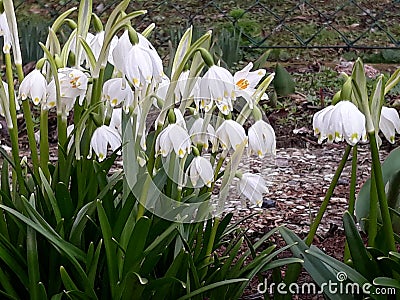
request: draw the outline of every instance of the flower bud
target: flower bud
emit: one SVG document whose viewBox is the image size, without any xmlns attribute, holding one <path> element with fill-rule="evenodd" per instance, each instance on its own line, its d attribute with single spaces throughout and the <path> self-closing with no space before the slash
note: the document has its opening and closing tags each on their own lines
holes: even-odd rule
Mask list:
<svg viewBox="0 0 400 300">
<path fill-rule="evenodd" d="M 173 109 L 170 109 L 168 112 L 168 120 L 170 124 L 172 124 L 176 123 L 176 118 L 175 113 Z"/>
<path fill-rule="evenodd" d="M 209 52 L 206 49 L 202 48 L 197 49 L 199 50 L 204 61 L 207 65 L 208 67 L 212 67 L 214 64 L 215 66 L 213 58 Z"/>
<path fill-rule="evenodd" d="M 95 31 L 96 32 L 98 33 L 104 31 L 103 26 L 103 25 L 100 19 L 96 14 L 92 13 L 93 26 Z"/>
</svg>

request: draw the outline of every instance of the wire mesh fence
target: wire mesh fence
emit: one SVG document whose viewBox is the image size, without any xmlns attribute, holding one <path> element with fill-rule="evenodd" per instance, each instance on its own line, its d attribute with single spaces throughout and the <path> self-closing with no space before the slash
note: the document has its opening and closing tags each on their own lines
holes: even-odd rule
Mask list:
<svg viewBox="0 0 400 300">
<path fill-rule="evenodd" d="M 205 29 L 225 28 L 229 30 L 240 31 L 244 42 L 244 46 L 255 48 L 344 48 L 377 49 L 400 48 L 400 1 L 356 1 L 352 0 L 332 1 L 327 0 L 313 1 L 306 0 L 296 1 L 287 0 L 283 1 L 255 1 L 249 0 L 245 1 L 208 1 L 204 2 L 188 1 L 160 1 L 149 6 L 148 2 L 131 2 L 134 8 L 148 9 L 148 13 L 144 20 L 159 21 L 164 22 L 167 17 L 170 26 L 181 26 L 186 27 L 190 25 Z"/>
<path fill-rule="evenodd" d="M 337 1 L 325 0 L 286 0 L 282 1 L 266 0 L 222 0 L 205 1 L 183 0 L 163 1 L 132 1 L 129 6 L 129 10 L 146 9 L 149 13 L 135 21 L 138 28 L 144 28 L 151 23 L 156 23 L 157 27 L 152 38 L 158 47 L 168 48 L 169 41 L 175 42 L 188 26 L 193 26 L 199 35 L 207 30 L 213 30 L 223 46 L 229 51 L 238 47 L 245 50 L 264 49 L 321 49 L 336 50 L 341 49 L 348 50 L 352 49 L 363 50 L 386 50 L 400 62 L 400 0 L 380 0 L 376 1 L 364 0 L 341 0 Z M 47 16 L 48 24 L 62 11 L 71 6 L 79 5 L 79 1 L 73 0 L 66 1 L 16 1 L 17 13 L 28 18 L 28 25 L 24 27 L 27 34 L 32 27 L 29 18 L 36 13 Z M 94 12 L 105 19 L 112 9 L 119 1 L 94 1 Z M 45 18 L 39 18 L 39 24 L 42 31 L 46 26 Z M 32 3 L 35 3 L 36 11 L 32 11 Z M 40 32 L 34 31 L 35 35 L 40 36 Z M 29 34 L 26 45 L 29 47 Z"/>
</svg>

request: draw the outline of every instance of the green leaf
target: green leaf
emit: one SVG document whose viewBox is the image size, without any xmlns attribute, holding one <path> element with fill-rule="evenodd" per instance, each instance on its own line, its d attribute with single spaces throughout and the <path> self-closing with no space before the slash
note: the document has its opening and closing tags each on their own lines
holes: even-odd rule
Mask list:
<svg viewBox="0 0 400 300">
<path fill-rule="evenodd" d="M 61 222 L 61 214 L 56 198 L 50 185 L 46 177 L 41 169 L 42 168 L 39 168 L 39 172 L 42 183 L 47 195 L 51 205 L 56 221 L 57 224 Z"/>
<path fill-rule="evenodd" d="M 90 260 L 90 262 L 87 262 L 86 267 L 87 267 L 87 271 L 88 279 L 94 289 L 94 286 L 97 273 L 97 268 L 100 256 L 102 245 L 102 240 L 100 240 L 97 247 L 96 246 L 96 250 Z"/>
<path fill-rule="evenodd" d="M 353 219 L 352 215 L 347 211 L 343 215 L 343 220 L 347 243 L 348 243 L 351 256 L 355 269 L 361 274 L 365 277 L 371 280 L 379 273 L 378 268 L 375 261 L 371 259 L 366 249 L 356 226 Z"/>
<path fill-rule="evenodd" d="M 59 207 L 61 215 L 67 222 L 72 219 L 74 211 L 74 208 L 69 190 L 65 183 L 61 182 L 60 182 L 56 184 L 56 189 L 55 193 L 57 202 L 57 206 Z"/>
<path fill-rule="evenodd" d="M 93 72 L 96 64 L 96 59 L 94 55 L 92 50 L 88 44 L 85 39 L 80 36 L 79 37 L 79 42 L 81 43 L 86 54 L 86 58 L 88 59 L 89 65 L 91 72 Z"/>
<path fill-rule="evenodd" d="M 67 292 L 70 291 L 76 291 L 80 290 L 78 288 L 63 266 L 60 266 L 60 275 L 65 288 Z"/>
<path fill-rule="evenodd" d="M 123 300 L 137 299 L 141 299 L 142 298 L 142 294 L 144 290 L 146 285 L 148 284 L 148 280 L 145 278 L 141 277 L 138 273 L 134 272 L 129 272 L 124 278 L 123 282 L 121 286 L 122 293 L 121 298 Z"/>
<path fill-rule="evenodd" d="M 35 299 L 39 300 L 44 299 L 40 297 L 42 297 L 41 288 L 38 284 L 40 281 L 40 275 L 38 253 L 37 243 L 36 236 L 36 231 L 29 226 L 27 229 L 26 243 L 27 259 L 27 263 L 29 279 L 29 287 L 31 299 L 35 300 Z M 35 199 L 33 193 L 30 199 L 30 203 L 34 209 L 35 207 Z"/>
<path fill-rule="evenodd" d="M 275 71 L 275 76 L 273 80 L 273 85 L 276 92 L 279 96 L 287 96 L 294 93 L 295 91 L 295 84 L 292 78 L 292 77 L 287 70 L 278 63 L 276 66 Z"/>
<path fill-rule="evenodd" d="M 70 241 L 75 245 L 79 246 L 81 242 L 83 232 L 89 217 L 93 215 L 96 209 L 96 202 L 92 201 L 83 206 L 76 215 L 74 222 L 71 229 L 70 236 Z"/>
<path fill-rule="evenodd" d="M 361 228 L 365 231 L 365 223 L 364 219 L 367 219 L 369 215 L 370 199 L 370 190 L 371 182 L 370 177 L 362 186 L 358 194 L 356 202 L 356 208 L 355 210 L 357 219 L 360 223 Z M 398 147 L 391 152 L 384 161 L 382 165 L 382 171 L 383 181 L 385 185 L 393 179 L 400 170 L 400 148 Z M 394 202 L 395 199 L 392 200 L 388 198 L 388 202 Z M 394 187 L 397 181 L 393 181 Z M 393 206 L 393 204 L 390 205 Z"/>
<path fill-rule="evenodd" d="M 318 259 L 322 262 L 330 266 L 334 269 L 341 272 L 345 272 L 347 276 L 348 279 L 355 283 L 358 283 L 361 287 L 364 283 L 365 284 L 370 282 L 361 274 L 351 267 L 322 252 L 317 248 L 316 249 L 312 249 L 308 250 L 307 251 L 306 253 L 311 255 Z M 337 281 L 337 279 L 334 280 Z M 317 251 L 315 250 L 318 249 Z"/>
<path fill-rule="evenodd" d="M 301 259 L 294 257 L 289 257 L 287 258 L 277 259 L 270 262 L 265 265 L 260 271 L 261 272 L 265 272 L 271 270 L 275 268 L 278 268 L 289 265 L 289 264 L 298 263 L 303 263 L 305 262 Z"/>
<path fill-rule="evenodd" d="M 179 294 L 180 296 L 186 287 L 185 283 L 178 279 L 174 277 L 165 276 L 159 279 L 151 280 L 145 289 L 143 294 L 142 299 L 150 299 L 150 298 L 159 300 L 164 299 L 177 299 Z"/>
<path fill-rule="evenodd" d="M 400 281 L 397 279 L 385 277 L 378 277 L 373 280 L 373 284 L 376 285 L 388 287 L 392 287 L 398 289 L 400 289 Z"/>
<path fill-rule="evenodd" d="M 384 89 L 383 78 L 383 74 L 381 74 L 376 81 L 376 82 L 373 93 L 372 92 L 370 103 L 370 109 L 373 122 L 376 133 L 376 135 L 379 131 L 379 125 L 381 110 L 382 106 L 384 102 Z"/>
<path fill-rule="evenodd" d="M 400 82 L 400 68 L 398 68 L 391 76 L 385 84 L 385 88 L 384 93 L 385 95 Z"/>
<path fill-rule="evenodd" d="M 173 61 L 171 74 L 174 74 L 179 64 L 191 45 L 193 28 L 192 29 L 192 26 L 186 30 L 181 39 L 177 47 L 175 55 Z"/>
<path fill-rule="evenodd" d="M 354 64 L 352 74 L 351 76 L 353 80 L 352 79 L 353 84 L 356 98 L 357 102 L 359 108 L 363 107 L 362 102 L 368 100 L 368 96 L 366 83 L 366 79 L 363 62 L 359 57 Z"/>
<path fill-rule="evenodd" d="M 115 261 L 116 253 L 116 246 L 113 241 L 112 231 L 106 214 L 100 200 L 97 200 L 96 203 L 97 210 L 100 223 L 100 226 L 104 242 L 106 254 L 108 275 L 109 279 L 109 283 L 111 290 L 111 294 L 113 298 L 116 296 L 116 289 L 118 281 L 119 281 L 118 276 L 118 267 L 116 259 Z"/>
<path fill-rule="evenodd" d="M 18 252 L 11 252 L 11 249 L 7 249 L 3 243 L 0 243 L 0 260 L 4 262 L 4 264 L 8 266 L 19 279 L 24 286 L 27 287 L 29 286 L 29 281 L 26 270 L 26 263 L 21 264 L 21 263 L 18 258 L 19 258 Z"/>
<path fill-rule="evenodd" d="M 146 243 L 149 231 L 151 227 L 151 220 L 143 215 L 136 223 L 133 230 L 130 240 L 126 249 L 125 259 L 123 267 L 123 273 L 122 271 L 123 276 L 129 272 L 139 272 L 140 263 L 143 257 L 143 253 Z"/>
<path fill-rule="evenodd" d="M 182 300 L 189 299 L 193 297 L 201 294 L 213 289 L 223 286 L 231 284 L 233 284 L 246 281 L 249 281 L 246 279 L 239 278 L 241 279 L 234 279 L 226 280 L 218 282 L 205 286 L 202 287 L 184 296 L 179 298 L 178 300 Z"/>
<path fill-rule="evenodd" d="M 11 278 L 0 268 L 0 283 L 2 286 L 4 290 L 5 291 L 1 291 L 0 289 L 0 294 L 10 299 L 16 299 L 14 300 L 20 299 L 20 298 L 15 290 L 14 285 L 15 287 L 15 282 L 11 282 Z"/>
<path fill-rule="evenodd" d="M 9 172 L 8 162 L 7 159 L 4 159 L 2 163 L 1 174 L 1 189 L 6 196 L 11 199 L 10 185 L 9 178 L 10 177 Z"/>
<path fill-rule="evenodd" d="M 332 282 L 337 282 L 336 273 L 325 265 L 320 258 L 317 258 L 309 254 L 310 249 L 303 240 L 290 230 L 284 227 L 280 227 L 280 232 L 283 238 L 287 244 L 297 243 L 290 248 L 294 256 L 304 260 L 303 266 L 317 284 L 320 286 L 324 283 L 331 281 Z M 346 295 L 340 295 L 329 293 L 329 291 L 326 291 L 326 295 L 331 299 L 353 299 L 350 297 L 346 297 Z M 326 254 L 322 254 L 318 251 L 318 255 L 329 258 Z M 312 252 L 315 253 L 316 251 Z"/>
</svg>

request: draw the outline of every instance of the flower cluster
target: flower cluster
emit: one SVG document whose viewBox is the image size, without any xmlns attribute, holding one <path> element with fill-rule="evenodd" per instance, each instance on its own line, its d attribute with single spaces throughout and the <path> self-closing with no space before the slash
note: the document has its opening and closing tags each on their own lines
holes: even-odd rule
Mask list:
<svg viewBox="0 0 400 300">
<path fill-rule="evenodd" d="M 188 160 L 179 184 L 189 183 L 196 188 L 211 188 L 221 169 L 214 160 L 219 155 L 223 160 L 242 147 L 247 147 L 249 154 L 262 158 L 266 155 L 275 153 L 276 142 L 273 128 L 256 113 L 258 100 L 267 98 L 265 91 L 267 84 L 260 88 L 260 84 L 267 72 L 263 69 L 251 71 L 254 64 L 250 63 L 241 70 L 232 75 L 230 71 L 214 63 L 205 49 L 201 50 L 207 67 L 202 76 L 200 72 L 194 73 L 187 68 L 188 62 L 183 62 L 184 57 L 193 47 L 184 36 L 178 50 L 171 79 L 164 72 L 161 58 L 146 36 L 128 27 L 120 37 L 114 36 L 110 38 L 107 31 L 100 30 L 95 34 L 87 33 L 85 39 L 86 50 L 79 49 L 76 36 L 72 37 L 68 48 L 78 62 L 74 67 L 59 67 L 56 74 L 49 73 L 49 68 L 40 63 L 21 83 L 19 89 L 19 97 L 24 101 L 29 98 L 44 111 L 56 106 L 58 115 L 62 116 L 64 121 L 76 105 L 94 110 L 91 114 L 95 127 L 75 128 L 77 124 L 70 124 L 68 134 L 72 134 L 67 149 L 72 149 L 72 142 L 81 143 L 82 132 L 90 130 L 89 158 L 95 153 L 99 162 L 106 159 L 109 146 L 114 152 L 122 149 L 124 129 L 121 124 L 133 127 L 133 139 L 138 142 L 135 149 L 137 159 L 154 165 L 153 173 L 158 171 L 159 165 L 153 162 L 159 155 L 164 158 L 173 154 L 184 163 Z M 239 185 L 240 192 L 254 203 L 260 206 L 261 194 L 267 191 L 264 181 L 254 176 L 242 175 Z M 243 97 L 247 104 L 240 115 L 253 114 L 256 120 L 252 126 L 246 131 L 243 126 L 244 119 L 239 122 L 232 113 L 238 97 Z M 98 84 L 98 70 L 104 68 L 107 64 L 113 67 L 113 74 Z M 153 149 L 147 149 L 148 143 L 147 138 L 150 128 L 155 128 Z M 149 114 L 158 114 L 156 121 L 149 122 Z M 267 79 L 268 84 L 274 75 L 272 74 Z M 81 145 L 76 145 L 78 154 Z"/>
<path fill-rule="evenodd" d="M 351 101 L 341 101 L 334 105 L 330 105 L 318 112 L 313 117 L 313 123 L 314 133 L 318 138 L 318 142 L 321 143 L 327 139 L 328 143 L 339 142 L 345 140 L 348 144 L 353 146 L 359 142 L 364 142 L 367 140 L 366 129 L 366 120 L 364 115 Z M 400 119 L 396 109 L 383 106 L 382 107 L 380 115 L 379 128 L 385 137 L 390 143 L 394 143 L 395 133 L 400 133 Z"/>
</svg>

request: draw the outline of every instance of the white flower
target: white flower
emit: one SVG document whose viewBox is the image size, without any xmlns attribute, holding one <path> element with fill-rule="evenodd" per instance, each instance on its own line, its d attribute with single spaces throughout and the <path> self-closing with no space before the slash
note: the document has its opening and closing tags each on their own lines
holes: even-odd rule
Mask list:
<svg viewBox="0 0 400 300">
<path fill-rule="evenodd" d="M 162 61 L 156 50 L 153 46 L 147 39 L 146 37 L 139 33 L 137 33 L 138 35 L 139 41 L 139 45 L 149 53 L 152 62 L 153 74 L 153 80 L 157 83 L 161 82 L 164 72 L 163 73 L 163 68 Z"/>
<path fill-rule="evenodd" d="M 102 47 L 104 43 L 104 37 L 105 31 L 101 31 L 95 34 L 95 35 L 88 33 L 86 40 L 91 49 L 96 60 L 98 60 Z M 112 52 L 118 42 L 118 37 L 114 36 L 111 41 L 109 46 L 109 50 L 108 61 L 110 64 L 114 65 L 114 62 Z"/>
<path fill-rule="evenodd" d="M 130 82 L 133 84 L 136 89 L 141 89 L 145 87 L 154 80 L 155 84 L 161 82 L 163 72 L 161 59 L 154 48 L 147 39 L 138 33 L 139 43 L 132 46 L 127 30 L 119 39 L 112 53 L 113 53 L 114 64 L 116 68 L 122 71 Z"/>
<path fill-rule="evenodd" d="M 245 173 L 239 177 L 240 179 L 238 183 L 238 188 L 241 194 L 250 200 L 250 202 L 256 205 L 261 207 L 263 200 L 263 193 L 269 192 L 266 186 L 265 180 L 258 174 Z"/>
<path fill-rule="evenodd" d="M 164 74 L 161 81 L 158 85 L 155 91 L 156 96 L 165 102 L 168 90 L 170 84 L 170 80 L 168 76 Z M 158 108 L 160 108 L 156 98 L 153 101 L 154 106 Z"/>
<path fill-rule="evenodd" d="M 195 156 L 197 157 L 194 157 L 188 168 L 189 172 L 189 177 L 194 188 L 195 187 L 201 187 L 205 185 L 210 188 L 212 183 L 214 179 L 214 174 L 212 166 L 209 160 L 205 158 L 200 156 Z M 199 180 L 201 181 L 199 184 Z"/>
<path fill-rule="evenodd" d="M 316 113 L 313 118 L 313 126 L 315 135 L 319 136 L 318 142 L 320 143 L 327 138 L 329 142 L 346 140 L 347 143 L 353 146 L 361 140 L 365 142 L 366 136 L 365 117 L 351 101 L 341 101 L 334 106 L 329 106 Z"/>
<path fill-rule="evenodd" d="M 189 133 L 192 140 L 193 144 L 197 145 L 201 145 L 205 150 L 207 150 L 209 145 L 209 141 L 213 144 L 211 145 L 216 145 L 216 133 L 212 125 L 208 123 L 206 127 L 203 118 L 200 118 L 195 121 L 190 129 Z"/>
<path fill-rule="evenodd" d="M 185 156 L 188 153 L 190 153 L 191 147 L 190 138 L 188 132 L 178 124 L 169 124 L 165 129 L 161 131 L 159 135 L 157 136 L 155 148 L 157 153 L 161 153 L 161 155 L 165 157 L 174 150 L 177 156 L 181 158 Z"/>
<path fill-rule="evenodd" d="M 113 109 L 109 126 L 112 128 L 114 128 L 119 132 L 121 133 L 122 117 L 122 108 L 116 108 L 114 109 Z"/>
<path fill-rule="evenodd" d="M 131 106 L 133 101 L 133 92 L 125 78 L 114 78 L 106 81 L 103 86 L 103 98 L 110 103 L 111 107 L 115 107 L 122 103 L 123 103 L 125 111 L 129 110 L 129 106 Z"/>
<path fill-rule="evenodd" d="M 395 132 L 400 133 L 400 119 L 397 110 L 394 108 L 390 108 L 383 106 L 382 107 L 381 114 L 380 116 L 379 127 L 382 132 L 387 140 L 391 143 L 393 144 L 395 140 Z"/>
<path fill-rule="evenodd" d="M 58 70 L 58 77 L 60 85 L 60 100 L 62 104 L 65 108 L 65 111 L 68 112 L 72 109 L 74 104 L 77 97 L 79 97 L 79 104 L 82 105 L 85 94 L 86 95 L 88 80 L 87 76 L 81 71 L 76 69 L 70 68 L 62 68 Z M 56 91 L 54 79 L 47 85 L 47 92 L 46 103 L 45 107 L 50 108 L 56 105 Z"/>
<path fill-rule="evenodd" d="M 206 112 L 210 110 L 214 101 L 221 112 L 226 115 L 230 113 L 233 109 L 232 100 L 235 100 L 235 87 L 233 77 L 229 71 L 219 66 L 213 65 L 208 70 L 205 74 L 200 80 L 199 87 L 199 95 L 198 95 L 200 102 L 200 108 L 204 108 Z"/>
<path fill-rule="evenodd" d="M 26 76 L 21 83 L 19 89 L 19 94 L 22 100 L 24 100 L 28 97 L 32 99 L 33 103 L 37 105 L 46 97 L 47 83 L 45 78 L 39 70 L 35 69 Z"/>
<path fill-rule="evenodd" d="M 266 74 L 266 70 L 262 69 L 257 70 L 252 72 L 250 72 L 253 66 L 251 62 L 249 64 L 240 71 L 239 71 L 234 74 L 235 90 L 236 96 L 242 96 L 248 103 L 251 110 L 254 105 L 254 95 L 256 91 L 256 87 L 259 82 Z"/>
<path fill-rule="evenodd" d="M 176 120 L 175 123 L 182 127 L 183 128 L 187 131 L 186 123 L 184 117 L 182 113 L 179 109 L 175 108 L 174 107 L 174 112 Z"/>
<path fill-rule="evenodd" d="M 248 133 L 249 143 L 249 150 L 250 154 L 255 153 L 257 154 L 259 158 L 264 158 L 265 154 L 270 153 L 275 154 L 276 150 L 276 144 L 275 133 L 271 125 L 262 120 L 258 120 L 249 129 Z"/>
<path fill-rule="evenodd" d="M 6 53 L 10 53 L 12 42 L 11 32 L 9 28 L 6 16 L 7 15 L 3 12 L 4 13 L 0 14 L 0 36 L 4 36 L 3 45 L 3 52 Z"/>
<path fill-rule="evenodd" d="M 105 125 L 103 125 L 95 129 L 90 142 L 90 147 L 89 154 L 88 158 L 90 158 L 93 150 L 96 154 L 98 158 L 99 162 L 103 161 L 106 157 L 108 145 L 110 145 L 111 149 L 114 151 L 120 147 L 122 142 L 121 141 L 121 137 L 117 130 Z"/>
<path fill-rule="evenodd" d="M 232 147 L 233 150 L 236 150 L 238 146 L 244 142 L 246 138 L 245 130 L 240 124 L 233 120 L 225 120 L 217 130 L 216 134 L 223 150 L 228 150 Z"/>
</svg>

